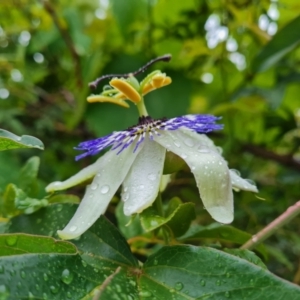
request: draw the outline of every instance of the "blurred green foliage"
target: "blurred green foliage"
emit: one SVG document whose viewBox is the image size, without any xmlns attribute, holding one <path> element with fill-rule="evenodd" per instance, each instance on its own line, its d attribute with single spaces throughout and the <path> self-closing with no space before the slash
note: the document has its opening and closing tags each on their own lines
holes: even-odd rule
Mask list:
<svg viewBox="0 0 300 300">
<path fill-rule="evenodd" d="M 3 196 L 7 184 L 16 182 L 21 168 L 31 155 L 40 155 L 38 198 L 46 197 L 42 189 L 50 181 L 65 179 L 93 161 L 95 156 L 75 163 L 74 158 L 77 153 L 73 149 L 79 142 L 125 128 L 136 123 L 138 117 L 134 106 L 127 110 L 107 104 L 86 104 L 86 98 L 91 92 L 88 87 L 88 83 L 101 75 L 109 73 L 127 73 L 137 69 L 150 59 L 166 53 L 171 53 L 173 57 L 170 63 L 159 63 L 154 68 L 159 68 L 173 78 L 173 84 L 146 97 L 146 103 L 152 118 L 171 117 L 188 113 L 209 113 L 221 116 L 225 127 L 222 132 L 211 136 L 217 144 L 223 147 L 224 154 L 231 167 L 241 170 L 242 175 L 257 182 L 263 202 L 251 193 L 235 193 L 235 219 L 233 226 L 249 233 L 257 232 L 299 199 L 300 167 L 300 50 L 299 46 L 300 8 L 299 0 L 275 1 L 235 0 L 188 0 L 182 1 L 160 0 L 90 0 L 56 1 L 16 0 L 0 2 L 0 127 L 19 135 L 30 134 L 42 140 L 46 149 L 42 154 L 32 148 L 0 152 L 0 190 Z M 267 259 L 265 263 L 268 269 L 289 280 L 300 284 L 300 222 L 299 217 L 280 230 L 266 242 Z M 194 186 L 192 177 L 187 170 L 178 173 L 164 193 L 164 200 L 178 195 L 183 202 L 195 202 L 197 215 L 194 224 L 204 226 L 211 223 L 211 219 L 198 202 L 198 192 Z M 197 245 L 231 246 L 238 242 L 233 239 L 225 242 L 214 235 L 192 242 Z M 114 214 L 116 203 L 112 203 L 107 214 L 116 223 Z M 71 193 L 82 196 L 83 188 L 73 189 Z M 136 245 L 136 253 L 147 257 L 151 252 L 142 252 Z M 127 223 L 119 217 L 119 224 Z"/>
</svg>

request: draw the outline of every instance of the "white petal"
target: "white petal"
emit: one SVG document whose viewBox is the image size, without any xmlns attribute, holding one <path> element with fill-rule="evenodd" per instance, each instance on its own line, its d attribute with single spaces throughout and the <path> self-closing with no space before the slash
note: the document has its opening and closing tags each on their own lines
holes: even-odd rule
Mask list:
<svg viewBox="0 0 300 300">
<path fill-rule="evenodd" d="M 254 192 L 258 192 L 256 185 L 249 180 L 241 178 L 236 172 L 235 170 L 230 170 L 230 175 L 233 188 L 234 188 L 238 190 L 242 190 Z"/>
<path fill-rule="evenodd" d="M 133 154 L 134 144 L 117 155 L 117 151 L 109 151 L 98 164 L 98 172 L 91 185 L 87 187 L 86 192 L 75 214 L 69 223 L 62 231 L 58 231 L 59 236 L 63 239 L 72 239 L 78 237 L 88 229 L 105 211 L 110 201 L 123 181 L 138 153 L 142 149 L 143 145 L 140 145 L 136 152 Z"/>
<path fill-rule="evenodd" d="M 231 223 L 233 220 L 233 196 L 229 172 L 227 164 L 219 153 L 210 147 L 207 143 L 206 138 L 201 137 L 193 138 L 193 134 L 186 134 L 185 132 L 177 130 L 177 131 L 162 132 L 160 137 L 155 136 L 155 140 L 163 146 L 183 158 L 189 166 L 195 177 L 202 201 L 203 201 L 205 207 L 215 220 L 222 223 Z"/>
<path fill-rule="evenodd" d="M 140 212 L 151 205 L 156 198 L 159 189 L 163 168 L 166 150 L 156 142 L 146 138 L 144 142 L 144 146 L 137 157 L 123 183 L 122 199 L 124 202 L 124 215 L 130 215 Z"/>
<path fill-rule="evenodd" d="M 230 170 L 230 172 L 231 182 L 234 189 L 255 192 L 256 192 L 257 194 L 258 190 L 256 186 L 255 183 L 248 179 L 244 179 L 234 170 Z M 198 134 L 189 130 L 185 129 L 180 129 L 180 131 L 188 135 L 192 138 L 198 141 L 205 147 L 205 146 L 211 149 L 220 153 L 221 152 L 219 147 L 215 146 L 213 141 L 210 138 L 203 134 Z"/>
<path fill-rule="evenodd" d="M 62 181 L 58 181 L 50 183 L 46 188 L 46 192 L 51 192 L 68 189 L 69 188 L 73 186 L 77 185 L 95 176 L 101 165 L 103 165 L 108 159 L 108 153 L 110 152 L 108 152 L 98 159 L 95 163 L 88 166 L 66 180 L 61 182 Z"/>
</svg>

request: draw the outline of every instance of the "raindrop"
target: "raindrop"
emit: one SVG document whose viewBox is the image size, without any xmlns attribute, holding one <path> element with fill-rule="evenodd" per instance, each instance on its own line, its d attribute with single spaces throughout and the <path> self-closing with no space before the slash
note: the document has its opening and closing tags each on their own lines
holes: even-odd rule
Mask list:
<svg viewBox="0 0 300 300">
<path fill-rule="evenodd" d="M 13 246 L 17 243 L 18 237 L 16 236 L 10 236 L 6 238 L 6 244 L 9 246 Z"/>
<path fill-rule="evenodd" d="M 21 282 L 18 282 L 17 285 L 18 288 L 21 288 L 22 286 Z"/>
<path fill-rule="evenodd" d="M 26 277 L 26 273 L 23 271 L 21 271 L 20 274 L 21 278 L 25 279 L 24 278 Z"/>
<path fill-rule="evenodd" d="M 175 285 L 175 289 L 178 291 L 182 290 L 183 286 L 184 285 L 180 282 L 177 282 Z"/>
<path fill-rule="evenodd" d="M 181 156 L 184 160 L 185 158 L 186 160 L 187 156 L 186 154 L 182 154 Z"/>
<path fill-rule="evenodd" d="M 203 148 L 203 146 L 199 146 L 197 150 L 199 151 L 197 152 L 204 153 L 209 153 L 210 152 L 207 148 Z"/>
<path fill-rule="evenodd" d="M 240 176 L 240 172 L 238 170 L 234 169 L 230 169 L 230 171 L 231 171 L 237 175 Z"/>
<path fill-rule="evenodd" d="M 197 168 L 194 166 L 192 166 L 191 169 L 194 170 Z"/>
<path fill-rule="evenodd" d="M 0 88 L 0 97 L 1 99 L 5 99 L 9 97 L 10 93 L 9 92 L 6 88 Z"/>
<path fill-rule="evenodd" d="M 44 272 L 43 277 L 44 281 L 48 281 L 48 279 L 49 279 L 47 274 L 45 273 Z"/>
<path fill-rule="evenodd" d="M 36 290 L 40 290 L 40 287 L 37 283 L 35 286 Z"/>
<path fill-rule="evenodd" d="M 59 290 L 59 287 L 57 286 L 50 286 L 50 290 L 53 294 L 57 294 Z"/>
<path fill-rule="evenodd" d="M 194 141 L 190 138 L 188 138 L 184 140 L 184 142 L 187 146 L 192 147 L 194 146 Z"/>
<path fill-rule="evenodd" d="M 221 285 L 221 281 L 219 280 L 218 279 L 216 283 L 219 287 Z"/>
<path fill-rule="evenodd" d="M 56 207 L 56 209 L 58 212 L 62 211 L 63 207 L 63 205 L 62 204 L 58 204 Z"/>
<path fill-rule="evenodd" d="M 149 173 L 147 177 L 149 180 L 154 181 L 155 181 L 157 177 L 156 176 L 154 173 Z"/>
<path fill-rule="evenodd" d="M 71 299 L 72 298 L 72 294 L 69 292 L 67 292 L 67 298 Z"/>
<path fill-rule="evenodd" d="M 0 267 L 0 274 L 4 273 L 4 268 L 1 264 Z"/>
<path fill-rule="evenodd" d="M 101 173 L 97 173 L 96 177 L 98 178 L 101 177 Z"/>
<path fill-rule="evenodd" d="M 94 196 L 93 192 L 92 194 L 91 192 L 89 195 L 89 198 L 93 198 Z"/>
<path fill-rule="evenodd" d="M 72 281 L 74 277 L 74 276 L 68 269 L 64 269 L 61 276 L 62 281 L 66 284 L 70 284 Z"/>
<path fill-rule="evenodd" d="M 219 161 L 219 165 L 222 165 L 224 163 L 220 162 Z"/>
<path fill-rule="evenodd" d="M 128 189 L 128 187 L 123 187 L 123 191 L 126 192 Z"/>
<path fill-rule="evenodd" d="M 158 263 L 158 260 L 156 258 L 153 263 L 155 265 L 159 264 Z"/>
<path fill-rule="evenodd" d="M 230 297 L 230 293 L 229 292 L 225 292 L 225 297 L 228 298 Z"/>
<path fill-rule="evenodd" d="M 77 228 L 77 226 L 71 226 L 69 230 L 70 232 L 74 232 Z"/>
<path fill-rule="evenodd" d="M 140 190 L 144 189 L 144 185 L 140 185 L 139 188 Z"/>
<path fill-rule="evenodd" d="M 122 199 L 124 202 L 128 200 L 129 198 L 129 193 L 126 192 L 122 194 Z"/>
<path fill-rule="evenodd" d="M 150 291 L 144 290 L 139 292 L 139 296 L 146 298 L 149 298 L 153 295 L 152 294 Z"/>
<path fill-rule="evenodd" d="M 82 262 L 83 267 L 86 267 L 87 265 L 87 264 L 83 259 Z"/>
<path fill-rule="evenodd" d="M 178 140 L 174 140 L 173 142 L 175 146 L 179 148 L 180 146 L 181 148 L 181 145 L 179 141 Z"/>
<path fill-rule="evenodd" d="M 201 280 L 200 283 L 201 286 L 205 286 L 206 284 L 205 280 Z"/>
<path fill-rule="evenodd" d="M 252 236 L 252 240 L 255 244 L 258 240 L 258 239 L 256 235 L 254 235 Z"/>
<path fill-rule="evenodd" d="M 110 188 L 108 185 L 103 185 L 100 190 L 101 193 L 103 194 L 107 194 L 109 192 Z"/>
<path fill-rule="evenodd" d="M 92 183 L 91 188 L 90 186 L 91 190 L 96 190 L 98 188 L 98 184 L 96 183 Z"/>
<path fill-rule="evenodd" d="M 21 82 L 23 80 L 23 76 L 21 72 L 17 69 L 12 69 L 11 72 L 11 77 L 13 81 L 17 82 Z"/>
<path fill-rule="evenodd" d="M 226 273 L 226 277 L 229 278 L 231 277 L 231 274 L 230 273 Z"/>
</svg>

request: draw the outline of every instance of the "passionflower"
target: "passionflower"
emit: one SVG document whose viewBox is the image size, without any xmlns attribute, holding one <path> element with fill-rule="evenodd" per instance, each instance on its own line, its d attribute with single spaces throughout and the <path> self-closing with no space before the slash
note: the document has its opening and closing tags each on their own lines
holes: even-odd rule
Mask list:
<svg viewBox="0 0 300 300">
<path fill-rule="evenodd" d="M 215 220 L 221 223 L 231 223 L 233 219 L 233 195 L 232 188 L 257 192 L 256 186 L 249 181 L 241 178 L 238 173 L 229 169 L 218 148 L 205 134 L 212 131 L 222 129 L 222 125 L 215 123 L 219 118 L 209 115 L 187 115 L 170 119 L 152 119 L 148 114 L 142 97 L 150 91 L 171 83 L 171 79 L 158 70 L 148 75 L 140 85 L 134 77 L 134 73 L 123 75 L 121 79 L 114 75 L 109 87 L 104 90 L 100 95 L 89 96 L 88 101 L 112 102 L 126 107 L 126 100 L 130 100 L 136 104 L 140 114 L 138 124 L 123 131 L 114 132 L 106 136 L 81 143 L 75 149 L 85 151 L 75 158 L 80 159 L 88 155 L 95 155 L 107 148 L 111 148 L 94 163 L 63 182 L 54 182 L 45 187 L 48 192 L 63 190 L 87 180 L 93 178 L 92 182 L 87 188 L 84 196 L 74 216 L 64 229 L 57 232 L 62 239 L 72 239 L 78 237 L 90 227 L 105 211 L 110 201 L 118 189 L 122 185 L 121 199 L 124 203 L 124 215 L 130 215 L 139 213 L 152 204 L 158 195 L 166 153 L 170 151 L 181 157 L 187 164 L 194 175 L 201 198 L 206 209 Z M 96 80 L 96 84 L 104 78 Z"/>
</svg>

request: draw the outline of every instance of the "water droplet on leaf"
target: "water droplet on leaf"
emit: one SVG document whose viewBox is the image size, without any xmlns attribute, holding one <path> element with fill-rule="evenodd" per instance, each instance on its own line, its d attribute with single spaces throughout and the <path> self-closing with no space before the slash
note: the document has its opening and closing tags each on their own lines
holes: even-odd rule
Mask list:
<svg viewBox="0 0 300 300">
<path fill-rule="evenodd" d="M 64 269 L 61 276 L 62 281 L 66 284 L 70 284 L 72 281 L 74 277 L 74 276 L 68 269 Z"/>
<path fill-rule="evenodd" d="M 16 236 L 8 236 L 6 239 L 6 244 L 9 246 L 13 246 L 17 243 L 18 237 Z"/>
<path fill-rule="evenodd" d="M 175 285 L 175 289 L 178 291 L 182 290 L 183 286 L 184 285 L 180 282 L 177 282 Z"/>
</svg>

